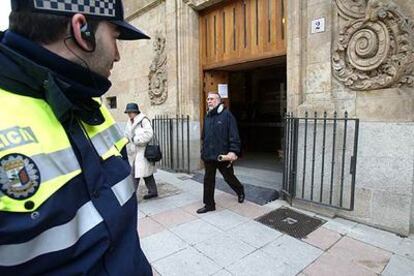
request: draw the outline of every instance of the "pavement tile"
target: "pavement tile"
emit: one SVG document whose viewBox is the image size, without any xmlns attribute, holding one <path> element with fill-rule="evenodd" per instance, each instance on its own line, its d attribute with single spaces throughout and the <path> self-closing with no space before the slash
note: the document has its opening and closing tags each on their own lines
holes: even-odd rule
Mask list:
<svg viewBox="0 0 414 276">
<path fill-rule="evenodd" d="M 172 227 L 197 219 L 197 217 L 186 212 L 181 209 L 177 208 L 171 210 L 160 213 L 153 216 L 151 218 L 161 224 L 165 227 L 168 228 Z"/>
<path fill-rule="evenodd" d="M 194 247 L 198 250 L 221 266 L 224 267 L 229 265 L 239 260 L 245 256 L 257 249 L 241 241 L 232 238 L 228 235 L 221 235 L 209 239 L 203 242 L 196 244 Z"/>
<path fill-rule="evenodd" d="M 321 255 L 323 251 L 306 243 L 296 239 L 287 235 L 283 235 L 271 243 L 263 247 L 262 250 L 273 257 L 279 263 L 286 263 L 291 267 L 295 269 L 296 273 L 301 271 Z"/>
<path fill-rule="evenodd" d="M 337 232 L 343 235 L 344 235 L 350 232 L 352 228 L 356 227 L 358 223 L 340 218 L 334 218 L 333 220 L 329 220 L 327 223 L 323 224 L 323 227 Z"/>
<path fill-rule="evenodd" d="M 141 238 L 142 238 L 161 232 L 166 229 L 162 226 L 162 225 L 152 219 L 153 218 L 148 217 L 144 217 L 144 218 L 138 220 L 138 231 Z"/>
<path fill-rule="evenodd" d="M 354 264 L 361 266 L 374 272 L 375 273 L 381 273 L 389 261 L 392 255 L 392 253 L 381 249 L 350 238 L 349 237 L 345 237 L 337 243 L 328 251 L 331 255 L 335 257 Z"/>
<path fill-rule="evenodd" d="M 261 206 L 258 205 L 250 202 L 244 202 L 243 204 L 231 205 L 228 209 L 240 215 L 253 219 L 259 217 L 272 211 L 270 208 Z"/>
<path fill-rule="evenodd" d="M 139 210 L 142 212 L 146 215 L 150 216 L 175 208 L 175 207 L 170 205 L 172 204 L 167 201 L 166 202 L 166 198 L 156 198 L 158 199 L 153 199 L 139 203 Z"/>
<path fill-rule="evenodd" d="M 216 204 L 225 208 L 229 208 L 235 205 L 239 205 L 237 196 L 226 193 L 222 193 L 215 196 L 215 200 Z"/>
<path fill-rule="evenodd" d="M 328 249 L 340 239 L 343 237 L 337 232 L 321 227 L 316 230 L 308 235 L 303 241 L 307 242 L 308 243 L 325 251 L 326 250 Z"/>
<path fill-rule="evenodd" d="M 225 233 L 213 225 L 199 219 L 194 221 L 193 221 L 171 228 L 170 230 L 182 239 L 188 243 L 192 245 L 203 241 L 213 237 Z"/>
<path fill-rule="evenodd" d="M 260 276 L 292 276 L 297 274 L 297 271 L 293 270 L 288 264 L 281 262 L 276 261 L 275 259 L 261 250 L 257 250 L 251 254 L 231 265 L 225 268 L 234 275 L 241 276 L 251 276 L 255 275 Z"/>
<path fill-rule="evenodd" d="M 175 235 L 166 229 L 165 231 L 159 233 L 145 238 L 141 239 L 141 246 L 146 256 L 151 263 L 174 253 L 187 247 L 189 245 Z M 157 269 L 158 272 L 163 273 Z"/>
<path fill-rule="evenodd" d="M 140 219 L 146 217 L 146 216 L 143 212 L 139 211 L 138 212 L 138 219 Z"/>
<path fill-rule="evenodd" d="M 348 235 L 353 238 L 375 246 L 392 252 L 396 252 L 399 248 L 402 241 L 402 238 L 392 233 L 376 229 L 359 223 L 356 227 L 352 228 Z"/>
<path fill-rule="evenodd" d="M 390 261 L 386 267 L 382 274 L 384 276 L 405 276 L 414 275 L 414 261 L 408 259 L 398 255 L 393 255 Z"/>
<path fill-rule="evenodd" d="M 164 199 L 164 200 L 172 205 L 172 206 L 179 207 L 185 206 L 189 204 L 197 202 L 200 198 L 194 195 L 187 193 L 181 193 L 177 195 L 170 196 Z"/>
<path fill-rule="evenodd" d="M 398 247 L 395 253 L 401 255 L 410 259 L 414 261 L 414 240 L 413 240 L 406 238 L 405 240 L 404 238 Z"/>
<path fill-rule="evenodd" d="M 364 267 L 358 265 L 354 265 L 353 263 L 334 256 L 328 253 L 325 253 L 313 263 L 305 269 L 302 273 L 307 276 L 369 276 L 376 276 L 377 274 L 369 270 Z"/>
<path fill-rule="evenodd" d="M 189 246 L 188 248 L 169 256 L 154 263 L 153 265 L 156 269 L 161 275 L 172 276 L 202 276 L 211 275 L 217 272 L 223 268 L 216 264 L 211 260 L 193 248 Z"/>
<path fill-rule="evenodd" d="M 244 242 L 257 248 L 260 248 L 269 243 L 273 241 L 282 235 L 282 233 L 255 221 L 249 221 L 249 222 L 239 225 L 227 231 L 228 234 L 232 237 L 243 241 Z"/>
<path fill-rule="evenodd" d="M 153 268 L 152 268 L 153 276 L 162 276 Z"/>
<path fill-rule="evenodd" d="M 227 210 L 222 210 L 224 211 L 214 212 L 208 213 L 208 215 L 202 217 L 201 219 L 223 230 L 228 230 L 238 225 L 248 221 L 248 218 L 239 215 L 231 211 Z"/>
<path fill-rule="evenodd" d="M 282 207 L 290 207 L 290 206 L 285 200 L 277 199 L 279 200 L 272 201 L 264 205 L 264 207 L 266 207 L 272 209 L 272 210 L 281 208 Z"/>
<path fill-rule="evenodd" d="M 232 276 L 232 274 L 226 270 L 224 269 L 223 269 L 218 272 L 212 275 L 215 276 Z"/>
</svg>

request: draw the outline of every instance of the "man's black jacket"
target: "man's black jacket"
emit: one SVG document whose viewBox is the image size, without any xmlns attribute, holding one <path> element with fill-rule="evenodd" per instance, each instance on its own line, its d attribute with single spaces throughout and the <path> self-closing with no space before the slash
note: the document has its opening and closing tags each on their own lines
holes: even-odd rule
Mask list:
<svg viewBox="0 0 414 276">
<path fill-rule="evenodd" d="M 204 125 L 202 135 L 202 145 L 201 158 L 205 161 L 210 161 L 217 160 L 218 156 L 222 154 L 226 154 L 230 152 L 236 153 L 236 155 L 240 155 L 240 148 L 241 144 L 236 121 L 232 113 L 221 104 L 218 107 L 208 112 L 204 120 Z"/>
</svg>

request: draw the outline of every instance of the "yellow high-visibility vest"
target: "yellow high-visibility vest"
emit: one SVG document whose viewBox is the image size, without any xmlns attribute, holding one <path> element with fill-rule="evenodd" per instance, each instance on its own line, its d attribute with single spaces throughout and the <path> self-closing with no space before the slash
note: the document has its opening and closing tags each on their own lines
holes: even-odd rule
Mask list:
<svg viewBox="0 0 414 276">
<path fill-rule="evenodd" d="M 76 176 L 83 173 L 64 129 L 45 100 L 15 94 L 0 89 L 0 101 L 2 105 L 0 112 L 0 211 L 15 212 L 33 212 L 58 190 Z M 82 122 L 83 127 L 100 157 L 105 160 L 112 156 L 121 156 L 120 152 L 127 143 L 127 139 L 123 137 L 115 122 L 107 109 L 102 105 L 100 109 L 105 119 L 104 124 L 93 126 Z"/>
</svg>

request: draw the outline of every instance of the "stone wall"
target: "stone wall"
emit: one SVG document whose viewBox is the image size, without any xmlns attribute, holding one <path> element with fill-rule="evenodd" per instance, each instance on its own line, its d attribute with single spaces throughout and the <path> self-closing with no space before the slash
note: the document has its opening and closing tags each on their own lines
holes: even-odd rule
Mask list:
<svg viewBox="0 0 414 276">
<path fill-rule="evenodd" d="M 301 115 L 306 111 L 310 112 L 337 111 L 342 114 L 346 109 L 350 116 L 361 119 L 357 168 L 355 208 L 354 212 L 335 211 L 339 215 L 406 235 L 414 224 L 413 198 L 414 136 L 414 77 L 413 73 L 414 49 L 414 7 L 405 1 L 377 0 L 337 0 L 333 1 L 325 0 L 291 0 L 288 7 L 288 109 L 296 114 Z M 319 18 L 326 18 L 326 28 L 324 32 L 311 34 L 311 21 Z"/>
<path fill-rule="evenodd" d="M 114 86 L 103 98 L 117 96 L 117 108 L 110 110 L 118 122 L 126 121 L 126 117 L 123 112 L 127 102 L 137 102 L 144 113 L 151 118 L 157 115 L 167 115 L 174 116 L 178 114 L 190 115 L 191 124 L 191 144 L 193 169 L 198 168 L 199 162 L 194 161 L 199 159 L 200 135 L 199 109 L 200 91 L 198 32 L 198 17 L 197 12 L 183 1 L 169 0 L 137 0 L 124 1 L 126 18 L 129 22 L 150 36 L 152 40 L 126 41 L 119 42 L 119 49 L 121 57 L 121 61 L 115 64 L 111 80 Z"/>
</svg>

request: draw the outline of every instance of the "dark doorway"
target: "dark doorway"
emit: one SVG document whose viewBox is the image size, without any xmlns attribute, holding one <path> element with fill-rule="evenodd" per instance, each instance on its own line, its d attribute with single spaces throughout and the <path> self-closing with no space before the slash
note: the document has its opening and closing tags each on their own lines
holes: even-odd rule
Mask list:
<svg viewBox="0 0 414 276">
<path fill-rule="evenodd" d="M 231 104 L 231 110 L 238 122 L 239 130 L 242 142 L 242 157 L 238 162 L 238 166 L 277 171 L 282 171 L 282 164 L 281 160 L 283 132 L 283 117 L 286 112 L 286 65 L 282 64 L 241 71 L 236 71 L 230 72 L 229 79 L 229 85 Z"/>
</svg>

